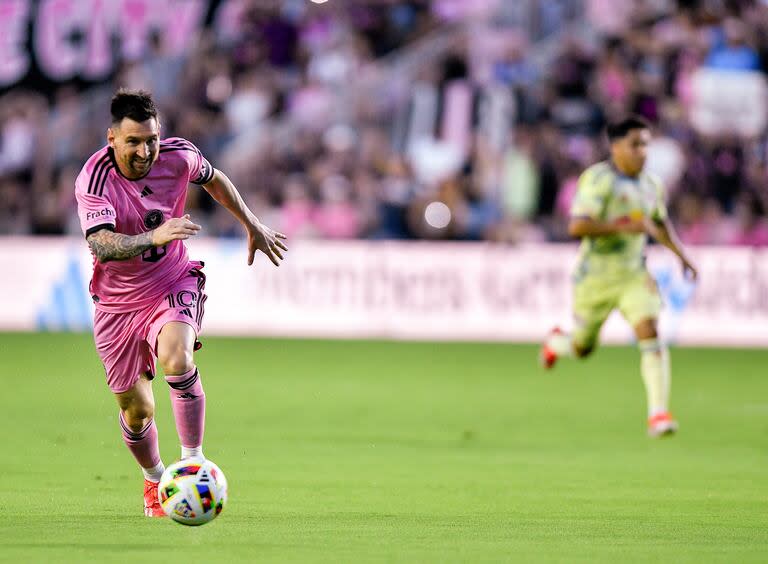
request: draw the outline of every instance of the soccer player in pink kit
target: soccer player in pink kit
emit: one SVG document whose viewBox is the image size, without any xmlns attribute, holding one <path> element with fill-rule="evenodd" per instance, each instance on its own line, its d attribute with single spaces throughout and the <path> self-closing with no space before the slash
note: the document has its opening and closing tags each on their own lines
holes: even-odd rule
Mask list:
<svg viewBox="0 0 768 564">
<path fill-rule="evenodd" d="M 200 185 L 243 224 L 248 236 L 248 264 L 252 265 L 256 250 L 263 252 L 277 267 L 283 258 L 285 236 L 263 225 L 247 207 L 234 185 L 223 173 L 213 168 L 193 144 L 181 138 L 160 139 L 160 125 L 153 101 L 147 92 L 120 90 L 111 101 L 112 122 L 106 133 L 108 144 L 89 159 L 75 181 L 79 220 L 95 260 L 90 292 L 95 305 L 94 338 L 110 389 L 116 396 L 123 439 L 144 472 L 144 512 L 146 516 L 164 517 L 157 495 L 157 484 L 164 469 L 160 456 L 151 383 L 158 359 L 169 387 L 176 426 L 182 447 L 181 457 L 202 457 L 205 405 L 205 393 L 192 355 L 197 348 L 205 301 L 203 263 L 189 260 L 184 241 L 201 230 L 184 211 L 188 183 Z"/>
</svg>

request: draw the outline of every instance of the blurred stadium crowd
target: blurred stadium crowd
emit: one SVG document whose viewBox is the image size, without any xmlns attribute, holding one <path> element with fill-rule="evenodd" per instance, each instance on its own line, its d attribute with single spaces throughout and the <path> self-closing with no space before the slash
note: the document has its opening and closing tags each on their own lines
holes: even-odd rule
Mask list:
<svg viewBox="0 0 768 564">
<path fill-rule="evenodd" d="M 73 183 L 84 160 L 104 143 L 110 94 L 118 87 L 145 88 L 153 92 L 160 108 L 164 136 L 180 135 L 196 143 L 210 161 L 233 179 L 254 211 L 270 225 L 295 238 L 449 239 L 511 242 L 565 240 L 565 220 L 580 170 L 607 154 L 601 131 L 606 120 L 632 111 L 648 117 L 658 129 L 648 165 L 667 182 L 670 209 L 685 243 L 768 245 L 765 184 L 768 179 L 768 146 L 763 127 L 759 132 L 725 131 L 703 133 L 691 125 L 692 78 L 698 69 L 709 68 L 753 76 L 768 71 L 768 3 L 756 0 L 547 0 L 524 2 L 493 0 L 388 0 L 307 2 L 303 0 L 259 1 L 241 1 L 231 12 L 231 34 L 203 33 L 185 56 L 167 55 L 161 34 L 153 37 L 151 53 L 123 61 L 110 80 L 100 84 L 63 83 L 53 90 L 24 85 L 3 90 L 0 103 L 0 234 L 79 234 L 74 211 Z M 240 227 L 201 190 L 190 190 L 189 210 L 210 236 L 238 236 Z"/>
</svg>

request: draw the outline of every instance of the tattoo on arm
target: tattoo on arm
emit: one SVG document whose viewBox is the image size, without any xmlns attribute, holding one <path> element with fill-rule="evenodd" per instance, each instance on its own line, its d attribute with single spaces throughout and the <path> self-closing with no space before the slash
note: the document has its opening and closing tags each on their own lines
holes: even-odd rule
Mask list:
<svg viewBox="0 0 768 564">
<path fill-rule="evenodd" d="M 152 240 L 152 231 L 147 232 L 136 235 L 126 235 L 110 231 L 106 229 L 102 229 L 88 236 L 87 240 L 90 247 L 99 262 L 104 263 L 113 260 L 125 260 L 140 255 L 145 251 L 153 247 Z"/>
</svg>

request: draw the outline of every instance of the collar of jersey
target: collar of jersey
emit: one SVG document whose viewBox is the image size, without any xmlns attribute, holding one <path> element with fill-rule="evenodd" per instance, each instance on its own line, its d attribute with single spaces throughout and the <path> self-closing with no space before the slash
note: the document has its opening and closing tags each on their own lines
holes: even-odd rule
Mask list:
<svg viewBox="0 0 768 564">
<path fill-rule="evenodd" d="M 642 170 L 636 177 L 629 176 L 621 172 L 610 157 L 607 162 L 615 174 L 623 179 L 626 179 L 637 183 L 640 179 L 640 175 L 642 174 Z"/>
<path fill-rule="evenodd" d="M 146 174 L 138 178 L 133 179 L 127 177 L 122 173 L 114 156 L 114 152 L 112 147 L 107 147 L 109 157 L 114 166 L 115 169 L 118 174 L 125 179 L 131 181 L 139 181 L 143 179 L 149 175 L 152 169 L 151 165 L 149 169 Z"/>
</svg>

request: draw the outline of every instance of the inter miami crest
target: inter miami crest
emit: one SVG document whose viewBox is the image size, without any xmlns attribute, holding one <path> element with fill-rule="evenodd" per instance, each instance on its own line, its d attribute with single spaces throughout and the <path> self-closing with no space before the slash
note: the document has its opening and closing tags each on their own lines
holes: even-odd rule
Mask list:
<svg viewBox="0 0 768 564">
<path fill-rule="evenodd" d="M 153 209 L 148 211 L 144 216 L 143 221 L 146 228 L 150 230 L 157 228 L 163 223 L 164 215 L 162 211 L 157 209 Z M 167 245 L 163 245 L 161 248 L 153 247 L 142 253 L 142 260 L 146 262 L 156 262 L 160 260 L 165 256 L 167 249 Z"/>
<path fill-rule="evenodd" d="M 144 217 L 144 224 L 147 229 L 154 229 L 160 226 L 163 222 L 164 217 L 162 210 L 154 209 L 147 212 Z"/>
</svg>

